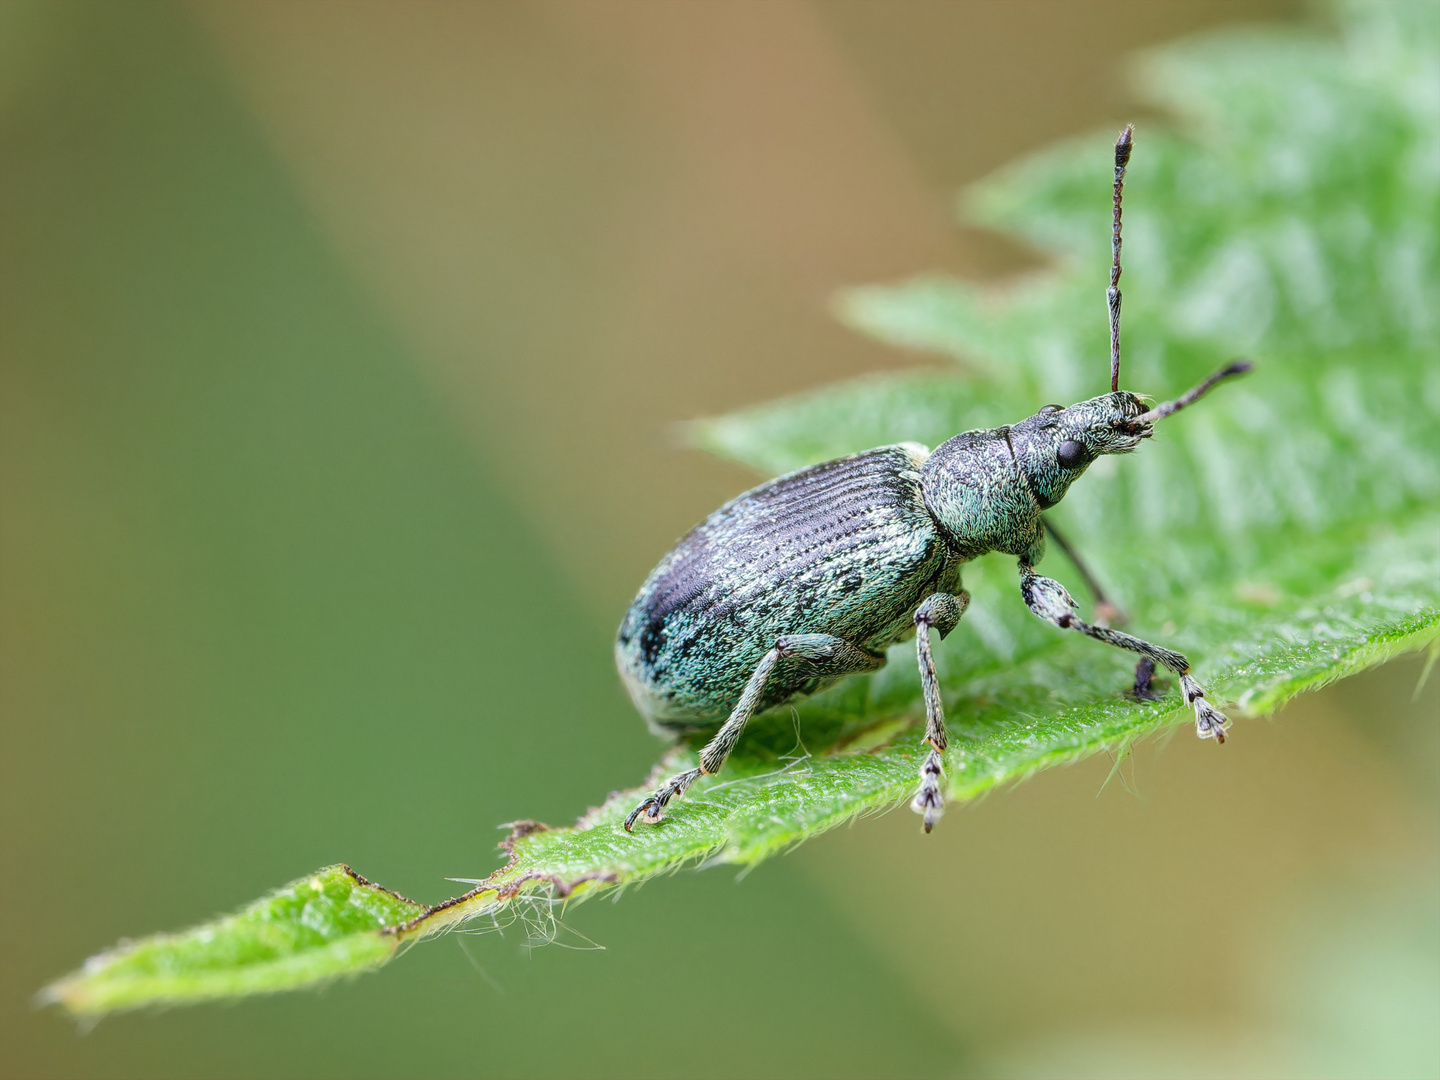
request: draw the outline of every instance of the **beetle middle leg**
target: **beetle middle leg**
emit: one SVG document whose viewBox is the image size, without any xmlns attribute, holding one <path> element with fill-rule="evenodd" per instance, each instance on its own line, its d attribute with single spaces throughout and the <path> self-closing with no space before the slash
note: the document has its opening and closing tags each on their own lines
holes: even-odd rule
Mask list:
<svg viewBox="0 0 1440 1080">
<path fill-rule="evenodd" d="M 624 827 L 628 833 L 640 817 L 650 824 L 660 822 L 668 802 L 682 795 L 702 775 L 713 775 L 720 770 L 739 739 L 748 719 L 757 709 L 774 668 L 781 660 L 791 657 L 810 662 L 824 679 L 832 679 L 875 669 L 885 664 L 885 657 L 865 651 L 838 637 L 826 634 L 782 635 L 761 659 L 729 717 L 701 752 L 699 767 L 675 775 L 638 805 L 625 820 Z"/>
<path fill-rule="evenodd" d="M 924 815 L 923 828 L 926 833 L 931 832 L 935 821 L 943 813 L 944 799 L 941 781 L 943 774 L 943 753 L 948 745 L 948 735 L 944 720 L 943 705 L 931 650 L 930 629 L 937 630 L 942 641 L 959 622 L 970 601 L 970 595 L 963 590 L 957 594 L 935 593 L 926 598 L 918 607 L 915 615 L 917 654 L 927 719 L 925 742 L 931 747 L 922 763 L 920 788 L 911 804 L 913 811 Z"/>
<path fill-rule="evenodd" d="M 1189 673 L 1191 665 L 1184 655 L 1109 628 L 1087 624 L 1075 615 L 1077 605 L 1066 589 L 1057 581 L 1036 574 L 1032 566 L 1022 562 L 1020 568 L 1022 597 L 1033 613 L 1061 628 L 1074 630 L 1111 645 L 1141 654 L 1178 675 L 1185 701 L 1194 708 L 1198 736 L 1203 739 L 1213 738 L 1222 744 L 1231 721 L 1206 701 L 1204 690 Z"/>
</svg>

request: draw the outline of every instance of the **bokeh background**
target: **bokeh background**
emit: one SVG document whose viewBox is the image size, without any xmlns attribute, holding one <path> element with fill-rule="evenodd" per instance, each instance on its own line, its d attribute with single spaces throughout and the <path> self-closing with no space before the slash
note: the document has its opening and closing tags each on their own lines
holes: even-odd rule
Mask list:
<svg viewBox="0 0 1440 1080">
<path fill-rule="evenodd" d="M 956 190 L 1052 138 L 1151 117 L 1127 92 L 1125 54 L 1181 35 L 1243 22 L 1326 23 L 1291 3 L 555 0 L 478 3 L 3 3 L 0 14 L 0 1057 L 4 1076 L 498 1076 L 1435 1075 L 1440 1062 L 1440 707 L 1416 657 L 1304 698 L 1269 720 L 1242 723 L 1223 752 L 1188 737 L 1152 740 L 1117 770 L 1105 758 L 1049 773 L 955 813 L 928 839 L 905 812 L 857 823 L 738 878 L 733 867 L 691 872 L 566 912 L 554 945 L 532 948 L 523 926 L 425 943 L 383 972 L 312 994 L 119 1017 L 86 1032 L 32 1002 L 35 989 L 117 939 L 194 923 L 338 859 L 416 899 L 435 901 L 498 865 L 496 825 L 522 816 L 562 823 L 645 773 L 659 749 L 625 700 L 609 660 L 613 628 L 642 576 L 678 534 L 755 477 L 679 446 L 673 424 L 867 371 L 936 363 L 864 342 L 827 314 L 834 289 L 933 269 L 997 277 L 1034 267 L 1031 252 L 953 223 Z"/>
</svg>

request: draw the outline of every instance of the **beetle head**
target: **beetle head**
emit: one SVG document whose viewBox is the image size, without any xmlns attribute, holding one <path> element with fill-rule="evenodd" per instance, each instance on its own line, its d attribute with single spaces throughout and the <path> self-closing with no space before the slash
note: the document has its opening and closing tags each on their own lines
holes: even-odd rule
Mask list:
<svg viewBox="0 0 1440 1080">
<path fill-rule="evenodd" d="M 1149 409 L 1138 395 L 1120 390 L 1120 344 L 1122 220 L 1123 182 L 1133 146 L 1133 128 L 1127 125 L 1115 144 L 1112 207 L 1112 262 L 1107 297 L 1110 331 L 1111 392 L 1071 406 L 1046 405 L 1040 412 L 1008 429 L 1007 436 L 1012 452 L 1042 510 L 1057 504 L 1077 477 L 1100 455 L 1130 453 L 1152 434 L 1154 422 L 1192 404 L 1222 380 L 1250 371 L 1253 365 L 1247 360 L 1235 360 L 1178 398 Z"/>
<path fill-rule="evenodd" d="M 1042 509 L 1047 509 L 1062 499 L 1070 484 L 1100 455 L 1130 453 L 1153 434 L 1153 423 L 1189 406 L 1223 380 L 1249 372 L 1254 366 L 1247 360 L 1234 360 L 1176 399 L 1148 408 L 1140 396 L 1124 391 L 1116 391 L 1067 407 L 1047 405 L 1041 411 L 1008 429 L 1011 447 Z"/>
<path fill-rule="evenodd" d="M 1010 441 L 1017 461 L 1027 477 L 1031 491 L 1043 509 L 1059 502 L 1071 485 L 1099 455 L 1131 453 L 1152 433 L 1152 423 L 1145 418 L 1147 407 L 1137 395 L 1119 390 L 1067 407 L 1049 405 L 1010 428 Z"/>
</svg>

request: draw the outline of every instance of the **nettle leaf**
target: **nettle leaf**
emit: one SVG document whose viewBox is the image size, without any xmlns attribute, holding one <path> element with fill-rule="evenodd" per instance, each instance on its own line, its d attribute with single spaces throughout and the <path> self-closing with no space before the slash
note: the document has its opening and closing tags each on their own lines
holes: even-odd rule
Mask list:
<svg viewBox="0 0 1440 1080">
<path fill-rule="evenodd" d="M 1125 193 L 1125 386 L 1169 397 L 1236 355 L 1253 358 L 1257 371 L 1163 425 L 1133 458 L 1101 458 L 1055 512 L 1141 633 L 1188 652 L 1212 697 L 1259 715 L 1300 693 L 1440 638 L 1440 90 L 1440 20 L 1433 5 L 1368 4 L 1342 9 L 1338 40 L 1294 30 L 1221 34 L 1153 53 L 1138 70 L 1145 95 L 1177 120 L 1140 130 Z M 694 746 L 675 747 L 639 789 L 614 795 L 569 829 L 521 823 L 505 845 L 510 861 L 466 895 L 425 910 L 336 867 L 289 886 L 234 916 L 184 934 L 148 939 L 100 956 L 46 993 L 77 1014 L 297 987 L 384 963 L 402 943 L 477 917 L 545 919 L 548 906 L 708 860 L 750 864 L 844 821 L 906 801 L 916 785 L 922 710 L 912 645 L 874 676 L 854 678 L 791 709 L 756 718 L 722 775 L 698 782 L 662 825 L 626 834 L 619 824 L 642 790 L 696 759 Z M 771 474 L 879 444 L 911 440 L 935 445 L 961 430 L 1015 421 L 1046 403 L 1080 401 L 1108 388 L 1107 281 L 1110 132 L 1060 145 L 1003 171 L 968 194 L 964 208 L 974 222 L 1018 236 L 1054 259 L 1054 269 L 997 287 L 935 277 L 850 291 L 839 303 L 847 322 L 885 341 L 963 359 L 963 370 L 873 378 L 691 425 L 694 443 Z M 936 652 L 953 740 L 947 763 L 951 798 L 960 800 L 1054 764 L 1125 746 L 1188 715 L 1173 687 L 1155 704 L 1126 697 L 1133 658 L 1041 623 L 1022 606 L 1013 559 L 989 556 L 965 568 L 971 611 Z M 1045 568 L 1078 586 L 1079 579 L 1056 551 Z"/>
<path fill-rule="evenodd" d="M 318 983 L 333 977 L 381 965 L 394 954 L 399 940 L 380 931 L 420 915 L 426 908 L 371 883 L 344 866 L 332 866 L 277 890 L 234 915 L 186 932 L 156 936 L 123 945 L 90 959 L 82 970 L 52 985 L 41 995 L 44 1001 L 60 1003 L 76 1014 L 91 1015 L 148 1004 L 171 1004 L 278 991 Z"/>
</svg>

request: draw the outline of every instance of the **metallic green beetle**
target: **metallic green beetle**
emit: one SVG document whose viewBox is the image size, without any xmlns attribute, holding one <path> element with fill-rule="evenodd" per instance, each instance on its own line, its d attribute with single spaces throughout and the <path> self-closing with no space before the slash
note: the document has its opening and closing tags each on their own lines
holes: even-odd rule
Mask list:
<svg viewBox="0 0 1440 1080">
<path fill-rule="evenodd" d="M 931 653 L 930 630 L 944 638 L 957 624 L 971 599 L 961 586 L 962 564 L 992 550 L 1017 556 L 1023 601 L 1040 618 L 1135 653 L 1174 672 L 1196 717 L 1198 735 L 1223 741 L 1229 721 L 1209 703 L 1183 655 L 1077 617 L 1075 602 L 1060 583 L 1034 572 L 1046 548 L 1043 515 L 1099 455 L 1130 453 L 1151 436 L 1154 422 L 1194 402 L 1222 379 L 1250 370 L 1248 361 L 1235 361 L 1174 401 L 1149 409 L 1137 395 L 1119 390 L 1121 195 L 1133 139 L 1129 126 L 1116 141 L 1110 286 L 1111 392 L 1066 408 L 1052 404 L 1014 425 L 961 433 L 932 451 L 913 443 L 878 448 L 790 473 L 736 497 L 687 534 L 650 574 L 619 627 L 616 662 L 633 702 L 659 732 L 719 728 L 701 753 L 699 768 L 679 773 L 642 801 L 624 822 L 628 832 L 639 818 L 654 824 L 700 775 L 719 772 L 751 714 L 815 692 L 843 678 L 883 666 L 886 648 L 914 634 L 927 714 L 925 757 L 913 806 L 928 833 L 943 810 L 942 754 L 949 742 Z"/>
</svg>

